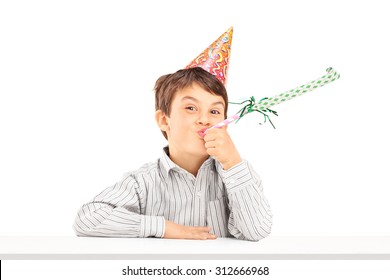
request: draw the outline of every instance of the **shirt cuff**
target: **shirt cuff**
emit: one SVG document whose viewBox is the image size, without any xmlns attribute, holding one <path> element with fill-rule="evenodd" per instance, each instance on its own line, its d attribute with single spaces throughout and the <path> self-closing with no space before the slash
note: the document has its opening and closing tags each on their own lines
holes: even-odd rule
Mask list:
<svg viewBox="0 0 390 280">
<path fill-rule="evenodd" d="M 248 163 L 246 160 L 242 160 L 241 162 L 227 170 L 224 170 L 221 165 L 218 166 L 218 170 L 221 175 L 223 181 L 228 191 L 236 191 L 247 185 L 252 180 L 252 176 L 249 167 Z"/>
<path fill-rule="evenodd" d="M 151 216 L 141 215 L 140 233 L 140 237 L 157 237 L 161 238 L 164 236 L 165 230 L 165 220 L 163 216 Z"/>
</svg>

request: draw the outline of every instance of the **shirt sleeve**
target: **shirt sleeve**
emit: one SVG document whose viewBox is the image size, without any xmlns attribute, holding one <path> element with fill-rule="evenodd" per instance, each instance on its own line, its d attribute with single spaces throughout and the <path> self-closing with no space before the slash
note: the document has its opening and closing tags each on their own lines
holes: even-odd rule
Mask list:
<svg viewBox="0 0 390 280">
<path fill-rule="evenodd" d="M 272 223 L 272 215 L 270 207 L 266 198 L 263 192 L 263 188 L 261 179 L 246 160 L 242 160 L 240 163 L 228 170 L 223 170 L 222 166 L 218 166 L 218 171 L 221 175 L 224 184 L 225 184 L 229 202 L 228 205 L 230 211 L 228 229 L 235 238 L 253 241 L 257 241 L 269 235 L 271 231 Z"/>
<path fill-rule="evenodd" d="M 144 190 L 142 190 L 133 176 L 129 175 L 127 177 L 108 188 L 98 195 L 90 202 L 83 205 L 79 211 L 74 223 L 73 228 L 78 236 L 113 237 L 163 237 L 165 230 L 165 221 L 163 216 L 150 216 L 142 215 L 142 199 L 144 196 Z"/>
</svg>

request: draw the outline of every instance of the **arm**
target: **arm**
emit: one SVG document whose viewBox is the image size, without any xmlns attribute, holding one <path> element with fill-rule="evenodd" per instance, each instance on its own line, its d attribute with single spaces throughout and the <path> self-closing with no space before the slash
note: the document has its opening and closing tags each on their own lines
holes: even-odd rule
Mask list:
<svg viewBox="0 0 390 280">
<path fill-rule="evenodd" d="M 226 187 L 229 203 L 229 208 L 230 212 L 228 230 L 233 236 L 239 239 L 243 239 L 253 241 L 257 241 L 269 235 L 271 231 L 272 223 L 272 215 L 271 210 L 266 198 L 263 193 L 262 181 L 247 161 L 243 160 L 237 165 L 228 170 L 223 170 L 221 167 L 218 171 Z"/>
<path fill-rule="evenodd" d="M 108 188 L 98 195 L 90 202 L 81 207 L 75 220 L 73 228 L 78 236 L 124 237 L 150 237 L 148 236 L 162 237 L 165 230 L 165 222 L 164 217 L 154 216 L 146 216 L 141 214 L 141 199 L 144 194 L 144 190 L 140 189 L 139 185 L 133 177 L 129 175 L 121 181 L 117 183 L 113 186 Z"/>
<path fill-rule="evenodd" d="M 262 183 L 259 177 L 247 161 L 242 160 L 234 144 L 226 130 L 226 126 L 222 128 L 215 128 L 207 130 L 204 138 L 205 142 L 205 146 L 209 155 L 213 156 L 220 164 L 217 169 L 227 190 L 230 212 L 228 229 L 231 234 L 237 238 L 246 240 L 257 241 L 269 235 L 271 230 L 272 222 L 272 214 L 268 203 L 263 193 Z"/>
<path fill-rule="evenodd" d="M 215 235 L 209 233 L 210 228 L 204 227 L 195 227 L 183 226 L 164 219 L 162 216 L 147 216 L 141 214 L 142 203 L 141 198 L 144 198 L 144 193 L 137 182 L 131 175 L 109 188 L 108 188 L 98 195 L 90 202 L 81 207 L 75 220 L 73 228 L 78 236 L 118 237 L 160 237 L 172 239 L 216 239 Z"/>
</svg>

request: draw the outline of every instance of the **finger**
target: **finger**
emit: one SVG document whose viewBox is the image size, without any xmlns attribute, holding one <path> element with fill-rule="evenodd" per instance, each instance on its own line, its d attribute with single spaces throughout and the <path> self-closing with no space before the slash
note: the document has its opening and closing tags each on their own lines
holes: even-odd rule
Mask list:
<svg viewBox="0 0 390 280">
<path fill-rule="evenodd" d="M 205 238 L 208 239 L 216 239 L 217 237 L 217 236 L 213 234 L 208 232 L 208 233 L 205 234 Z"/>
<path fill-rule="evenodd" d="M 206 134 L 203 138 L 205 142 L 211 141 L 215 140 L 216 136 L 215 134 Z"/>
<path fill-rule="evenodd" d="M 212 239 L 216 239 L 217 237 L 216 235 L 209 233 L 205 233 L 205 232 L 201 234 L 198 236 L 199 237 L 194 239 L 198 239 L 205 240 Z"/>
<path fill-rule="evenodd" d="M 211 233 L 210 234 L 211 228 L 212 227 L 191 227 L 192 230 L 190 239 L 205 240 L 212 239 L 216 239 L 217 237 L 217 236 Z"/>
<path fill-rule="evenodd" d="M 217 156 L 218 154 L 218 149 L 214 148 L 210 148 L 206 149 L 207 154 L 211 156 Z"/>
<path fill-rule="evenodd" d="M 207 141 L 209 142 L 205 142 L 205 147 L 206 149 L 211 148 L 215 148 L 216 146 L 216 141 Z"/>
<path fill-rule="evenodd" d="M 193 230 L 203 232 L 209 232 L 211 229 L 211 227 L 207 227 L 207 226 L 205 227 L 200 226 L 196 227 L 192 227 Z"/>
<path fill-rule="evenodd" d="M 211 227 L 193 227 L 192 229 L 193 233 L 198 234 L 209 235 L 211 230 Z"/>
<path fill-rule="evenodd" d="M 206 131 L 206 136 L 205 134 L 204 138 L 203 138 L 205 142 L 214 140 L 227 137 L 228 134 L 227 131 L 221 128 L 222 129 L 217 128 L 219 129 L 213 129 L 214 131 L 209 132 L 211 133 L 207 133 L 209 131 Z"/>
<path fill-rule="evenodd" d="M 209 129 L 205 131 L 205 137 L 208 136 L 218 135 L 218 134 L 221 129 L 219 128 L 209 128 Z"/>
<path fill-rule="evenodd" d="M 211 237 L 203 237 L 198 240 L 214 240 L 218 238 L 215 236 Z"/>
<path fill-rule="evenodd" d="M 193 239 L 197 240 L 201 239 L 203 240 L 208 238 L 209 233 L 208 232 L 193 230 L 195 231 L 190 232 L 190 234 L 184 238 L 189 239 Z"/>
</svg>

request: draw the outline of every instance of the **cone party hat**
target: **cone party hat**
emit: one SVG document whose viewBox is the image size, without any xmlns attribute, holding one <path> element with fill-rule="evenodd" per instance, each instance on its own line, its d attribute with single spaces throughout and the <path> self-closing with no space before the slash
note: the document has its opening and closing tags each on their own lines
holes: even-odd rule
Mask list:
<svg viewBox="0 0 390 280">
<path fill-rule="evenodd" d="M 233 30 L 233 26 L 225 32 L 215 41 L 189 64 L 188 64 L 185 69 L 197 67 L 200 67 L 207 71 L 213 75 L 224 84 L 226 84 L 227 75 L 230 56 L 230 51 L 232 42 Z"/>
</svg>

